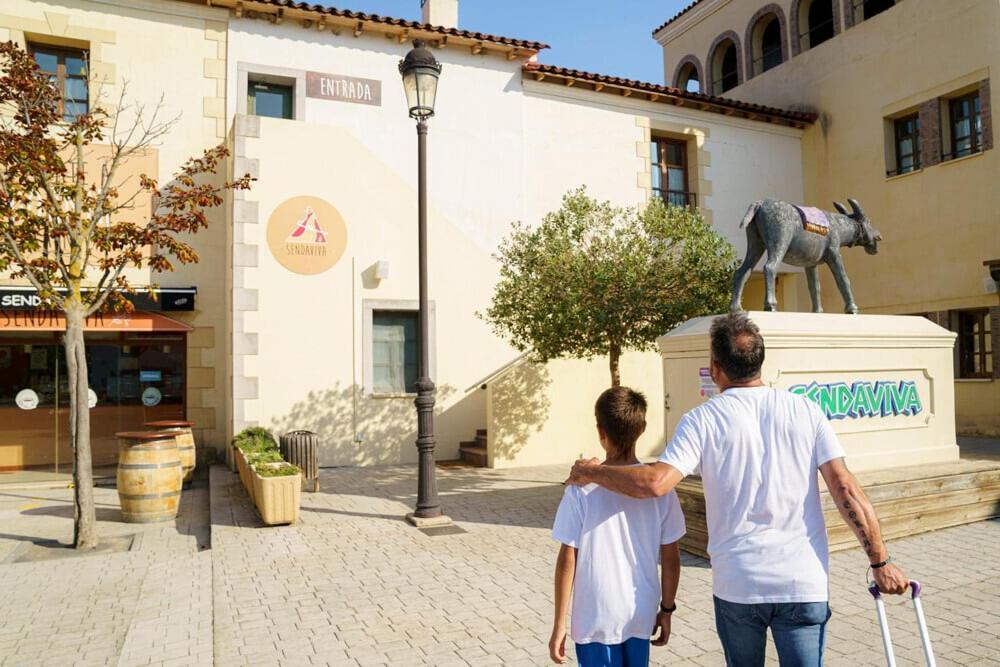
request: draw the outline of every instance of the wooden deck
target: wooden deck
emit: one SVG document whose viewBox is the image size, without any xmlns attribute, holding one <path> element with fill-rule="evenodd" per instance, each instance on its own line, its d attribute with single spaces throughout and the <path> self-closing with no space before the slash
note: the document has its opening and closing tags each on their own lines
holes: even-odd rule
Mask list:
<svg viewBox="0 0 1000 667">
<path fill-rule="evenodd" d="M 887 470 L 862 472 L 857 475 L 879 516 L 884 538 L 888 540 L 1000 516 L 1000 441 L 969 442 L 963 439 L 961 461 L 931 466 L 901 467 Z M 707 537 L 703 491 L 700 478 L 690 476 L 678 485 L 677 490 L 687 524 L 687 534 L 681 541 L 681 549 L 706 558 Z M 831 551 L 840 551 L 858 546 L 856 539 L 840 516 L 821 479 L 822 499 Z"/>
</svg>

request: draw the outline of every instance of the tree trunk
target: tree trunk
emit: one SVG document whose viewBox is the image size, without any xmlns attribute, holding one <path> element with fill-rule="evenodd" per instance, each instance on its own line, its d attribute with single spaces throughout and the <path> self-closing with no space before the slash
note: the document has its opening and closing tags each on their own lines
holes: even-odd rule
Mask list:
<svg viewBox="0 0 1000 667">
<path fill-rule="evenodd" d="M 619 366 L 619 361 L 621 354 L 621 347 L 615 344 L 611 344 L 609 351 L 609 355 L 611 379 L 611 387 L 616 387 L 621 386 Z"/>
<path fill-rule="evenodd" d="M 70 430 L 74 464 L 73 472 L 74 492 L 74 529 L 73 546 L 77 549 L 86 550 L 95 548 L 98 544 L 95 507 L 93 495 L 93 484 L 88 395 L 89 386 L 83 329 L 84 325 L 84 311 L 81 303 L 69 301 L 65 309 L 66 329 L 63 340 L 68 374 L 70 401 Z"/>
</svg>

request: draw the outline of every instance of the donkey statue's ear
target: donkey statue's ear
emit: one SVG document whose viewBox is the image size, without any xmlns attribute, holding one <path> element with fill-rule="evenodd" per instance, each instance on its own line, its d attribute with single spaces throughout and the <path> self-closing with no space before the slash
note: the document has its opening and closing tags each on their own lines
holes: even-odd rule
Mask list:
<svg viewBox="0 0 1000 667">
<path fill-rule="evenodd" d="M 832 203 L 838 212 L 844 215 L 850 215 L 846 207 L 839 202 L 835 201 Z"/>
<path fill-rule="evenodd" d="M 848 201 L 853 211 L 853 217 L 860 219 L 864 217 L 864 213 L 858 201 L 853 198 L 849 198 Z"/>
</svg>

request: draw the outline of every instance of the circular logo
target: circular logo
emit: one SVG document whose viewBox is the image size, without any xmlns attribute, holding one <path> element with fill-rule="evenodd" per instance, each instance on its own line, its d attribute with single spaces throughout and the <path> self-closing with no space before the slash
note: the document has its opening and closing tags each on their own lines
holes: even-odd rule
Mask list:
<svg viewBox="0 0 1000 667">
<path fill-rule="evenodd" d="M 27 410 L 32 410 L 38 407 L 39 401 L 38 393 L 31 389 L 24 389 L 16 394 L 15 403 L 20 409 Z"/>
<path fill-rule="evenodd" d="M 274 209 L 269 219 L 267 229 L 267 242 L 273 256 L 285 268 L 295 273 L 309 275 L 325 272 L 337 263 L 346 249 L 347 233 L 345 222 L 339 212 L 327 202 L 316 197 L 298 196 L 286 200 Z"/>
<path fill-rule="evenodd" d="M 142 392 L 141 399 L 143 404 L 147 407 L 153 407 L 159 404 L 162 398 L 161 392 L 155 387 L 148 387 Z"/>
<path fill-rule="evenodd" d="M 98 397 L 95 391 L 91 387 L 88 390 L 88 407 L 93 408 L 97 405 L 98 401 Z"/>
</svg>

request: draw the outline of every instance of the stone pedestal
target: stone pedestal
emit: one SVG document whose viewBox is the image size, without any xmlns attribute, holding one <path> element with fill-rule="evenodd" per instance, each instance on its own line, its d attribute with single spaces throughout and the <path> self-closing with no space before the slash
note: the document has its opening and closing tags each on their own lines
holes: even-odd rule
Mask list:
<svg viewBox="0 0 1000 667">
<path fill-rule="evenodd" d="M 822 314 L 788 312 L 748 312 L 760 329 L 767 349 L 761 377 L 767 384 L 803 394 L 819 403 L 832 423 L 846 451 L 848 464 L 855 471 L 958 461 L 959 454 L 955 433 L 954 389 L 954 348 L 955 334 L 919 316 Z M 710 357 L 708 332 L 713 316 L 692 319 L 658 339 L 664 374 L 666 435 L 668 442 L 680 417 L 715 393 L 707 372 Z"/>
</svg>

